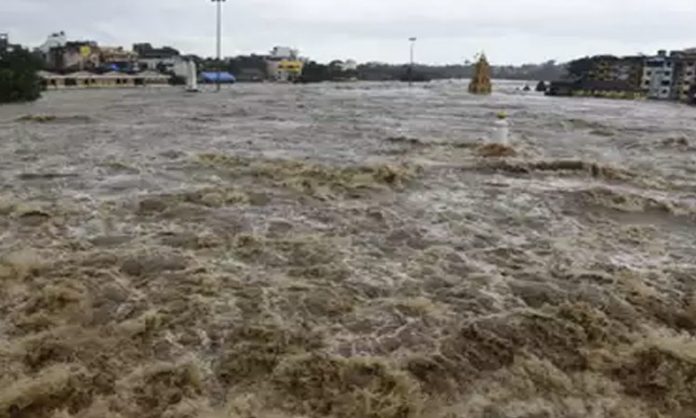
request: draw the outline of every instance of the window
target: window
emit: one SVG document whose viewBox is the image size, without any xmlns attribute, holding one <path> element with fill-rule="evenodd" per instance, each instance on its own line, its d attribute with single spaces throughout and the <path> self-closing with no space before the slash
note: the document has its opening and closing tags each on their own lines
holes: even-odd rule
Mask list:
<svg viewBox="0 0 696 418">
<path fill-rule="evenodd" d="M 663 80 L 661 84 L 663 85 L 661 86 L 668 86 L 672 83 L 668 80 Z"/>
<path fill-rule="evenodd" d="M 668 71 L 664 73 L 664 76 L 669 77 L 671 76 L 671 72 Z"/>
<path fill-rule="evenodd" d="M 648 76 L 652 76 L 652 71 L 647 71 L 646 74 Z"/>
<path fill-rule="evenodd" d="M 644 84 L 647 86 L 651 85 L 650 84 L 650 81 L 649 80 L 645 80 Z"/>
<path fill-rule="evenodd" d="M 662 94 L 665 95 L 666 95 L 670 92 L 667 90 L 662 90 Z"/>
<path fill-rule="evenodd" d="M 690 71 L 686 73 L 686 76 L 693 76 L 694 73 L 691 71 Z"/>
</svg>

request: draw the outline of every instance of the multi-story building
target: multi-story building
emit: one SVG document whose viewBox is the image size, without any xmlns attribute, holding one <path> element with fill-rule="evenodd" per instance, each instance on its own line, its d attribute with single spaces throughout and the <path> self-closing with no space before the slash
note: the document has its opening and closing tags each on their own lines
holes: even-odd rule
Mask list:
<svg viewBox="0 0 696 418">
<path fill-rule="evenodd" d="M 266 60 L 268 74 L 270 79 L 283 82 L 294 81 L 301 77 L 304 66 L 304 62 L 299 59 L 299 52 L 295 49 L 287 47 L 281 47 L 275 46 Z"/>
<path fill-rule="evenodd" d="M 643 76 L 643 64 L 644 58 L 640 56 L 634 56 L 618 57 L 607 55 L 603 55 L 590 58 L 589 70 L 583 79 L 587 81 L 612 82 L 619 82 L 622 84 L 636 89 L 640 87 Z"/>
<path fill-rule="evenodd" d="M 138 56 L 137 54 L 131 51 L 126 50 L 122 47 L 100 47 L 100 52 L 104 63 L 110 63 L 131 62 L 137 60 Z"/>
<path fill-rule="evenodd" d="M 682 51 L 674 52 L 670 55 L 674 63 L 674 69 L 673 86 L 671 94 L 671 99 L 687 102 L 693 101 L 693 88 L 696 87 L 696 49 L 689 49 Z"/>
<path fill-rule="evenodd" d="M 582 58 L 568 64 L 569 80 L 553 83 L 548 95 L 583 96 L 593 96 L 617 98 L 635 98 L 644 97 L 661 100 L 676 100 L 696 104 L 696 48 L 668 53 L 665 49 L 658 52 L 656 56 L 638 56 L 618 57 L 606 55 Z"/>
<path fill-rule="evenodd" d="M 616 62 L 614 64 L 612 68 L 612 76 L 613 80 L 627 83 L 631 87 L 635 89 L 640 89 L 643 76 L 644 56 L 627 56 L 621 58 Z"/>
<path fill-rule="evenodd" d="M 598 56 L 590 57 L 590 64 L 587 73 L 584 78 L 585 80 L 604 81 L 611 81 L 613 78 L 613 68 L 615 64 L 619 59 L 618 57 L 607 55 L 602 55 Z"/>
<path fill-rule="evenodd" d="M 668 55 L 666 51 L 662 50 L 655 56 L 646 58 L 644 63 L 642 87 L 648 98 L 654 99 L 667 100 L 672 97 L 672 90 L 674 82 L 674 69 L 675 57 Z"/>
<path fill-rule="evenodd" d="M 638 56 L 619 57 L 608 55 L 597 56 L 579 59 L 570 64 L 572 68 L 571 72 L 573 80 L 552 83 L 548 95 L 590 96 L 597 97 L 633 99 L 642 97 L 641 84 L 643 77 L 643 57 Z"/>
<path fill-rule="evenodd" d="M 99 68 L 101 64 L 101 55 L 97 43 L 92 41 L 78 41 L 74 42 L 68 42 L 63 46 L 50 48 L 49 52 L 45 58 L 47 67 L 52 70 L 64 72 L 90 70 L 94 70 Z"/>
</svg>

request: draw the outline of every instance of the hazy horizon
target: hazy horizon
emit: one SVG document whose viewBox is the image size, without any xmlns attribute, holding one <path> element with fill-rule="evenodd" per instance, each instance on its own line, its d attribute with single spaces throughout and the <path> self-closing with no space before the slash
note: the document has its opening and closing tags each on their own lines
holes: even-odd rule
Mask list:
<svg viewBox="0 0 696 418">
<path fill-rule="evenodd" d="M 550 60 L 563 62 L 582 56 L 600 54 L 629 55 L 639 53 L 653 54 L 659 49 L 682 49 L 696 46 L 696 41 L 690 35 L 690 23 L 696 15 L 696 2 L 689 0 L 673 0 L 668 4 L 655 0 L 644 0 L 640 4 L 626 0 L 570 0 L 562 3 L 543 0 L 518 0 L 513 6 L 502 0 L 490 0 L 484 4 L 451 0 L 431 0 L 427 8 L 413 0 L 395 0 L 338 2 L 334 0 L 296 0 L 291 3 L 279 0 L 237 0 L 224 3 L 224 33 L 223 52 L 225 56 L 268 52 L 274 45 L 291 46 L 299 49 L 302 55 L 321 62 L 337 59 L 354 59 L 360 62 L 376 61 L 396 64 L 408 61 L 408 37 L 417 35 L 416 60 L 423 64 L 461 64 L 483 50 L 494 65 L 538 63 Z M 50 33 L 65 30 L 70 40 L 96 40 L 100 45 L 129 47 L 138 42 L 173 46 L 185 53 L 214 56 L 215 4 L 207 0 L 150 0 L 146 4 L 133 0 L 123 0 L 118 3 L 100 3 L 84 0 L 3 0 L 0 10 L 0 32 L 9 32 L 11 41 L 33 47 L 42 43 Z"/>
</svg>

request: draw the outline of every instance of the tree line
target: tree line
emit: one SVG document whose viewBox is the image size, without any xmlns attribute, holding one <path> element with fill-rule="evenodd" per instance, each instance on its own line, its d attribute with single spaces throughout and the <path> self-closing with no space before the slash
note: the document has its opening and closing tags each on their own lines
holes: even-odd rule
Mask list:
<svg viewBox="0 0 696 418">
<path fill-rule="evenodd" d="M 415 81 L 420 81 L 444 79 L 468 79 L 474 74 L 474 64 L 469 62 L 463 64 L 445 65 L 427 65 L 415 64 L 411 73 L 411 65 L 379 63 L 368 63 L 359 65 L 356 70 L 344 70 L 342 61 L 336 60 L 326 64 L 313 61 L 309 61 L 305 64 L 302 76 L 300 81 L 309 82 L 354 80 L 377 81 L 405 81 L 411 78 Z M 551 61 L 540 64 L 527 64 L 516 66 L 492 66 L 492 77 L 499 79 L 528 80 L 539 80 L 550 81 L 565 78 L 567 71 L 566 65 Z M 229 71 L 241 80 L 252 81 L 247 75 L 252 74 L 256 82 L 265 77 L 266 71 L 265 57 L 257 55 L 233 57 L 225 62 L 218 62 L 212 59 L 200 60 L 201 70 L 222 70 Z"/>
<path fill-rule="evenodd" d="M 0 50 L 0 103 L 31 101 L 38 99 L 41 94 L 41 85 L 37 73 L 41 68 L 41 62 L 33 55 L 28 51 L 19 47 L 15 47 L 7 50 Z"/>
</svg>

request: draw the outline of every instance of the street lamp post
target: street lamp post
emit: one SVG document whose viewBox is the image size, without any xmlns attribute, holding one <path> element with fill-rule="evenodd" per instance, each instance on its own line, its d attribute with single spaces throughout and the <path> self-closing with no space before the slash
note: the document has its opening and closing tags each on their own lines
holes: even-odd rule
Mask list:
<svg viewBox="0 0 696 418">
<path fill-rule="evenodd" d="M 410 59 L 409 80 L 409 86 L 412 86 L 413 82 L 414 60 L 414 56 L 415 42 L 417 41 L 417 37 L 411 37 L 410 39 L 409 37 L 410 45 Z"/>
<path fill-rule="evenodd" d="M 220 83 L 220 77 L 221 77 L 219 65 L 220 65 L 222 50 L 222 3 L 227 0 L 211 0 L 212 2 L 217 3 L 217 49 L 216 47 L 217 55 L 217 62 L 218 66 L 217 70 L 216 79 L 217 91 L 219 92 L 221 88 Z"/>
</svg>

